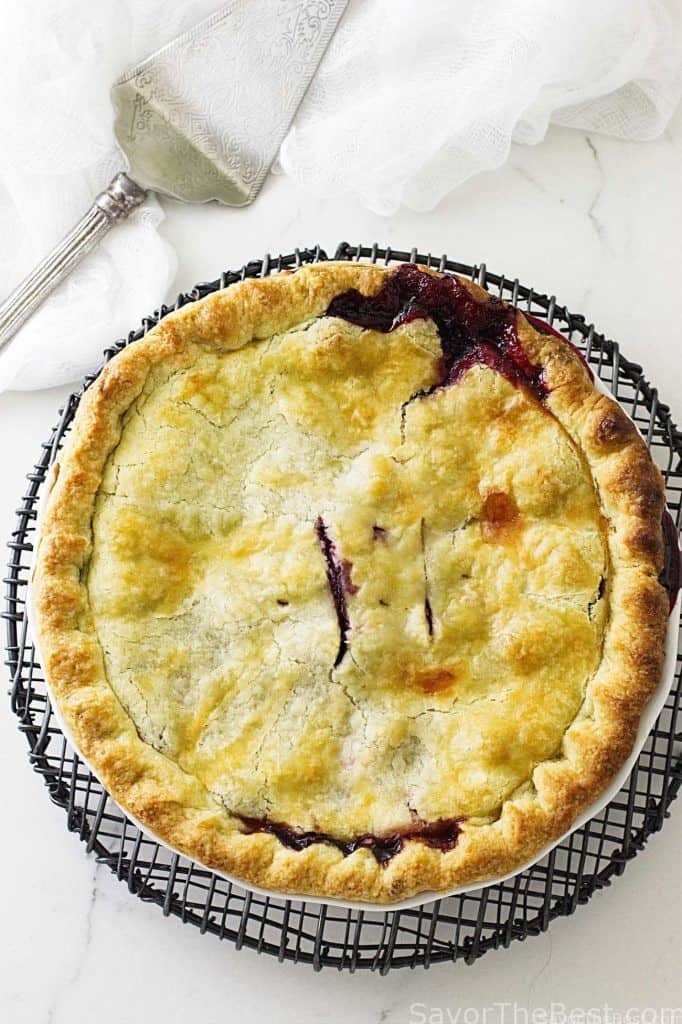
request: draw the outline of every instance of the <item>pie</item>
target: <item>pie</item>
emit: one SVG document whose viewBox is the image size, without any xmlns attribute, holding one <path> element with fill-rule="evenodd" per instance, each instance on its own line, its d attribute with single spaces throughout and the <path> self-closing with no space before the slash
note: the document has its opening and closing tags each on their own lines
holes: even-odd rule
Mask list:
<svg viewBox="0 0 682 1024">
<path fill-rule="evenodd" d="M 382 903 L 491 879 L 521 868 L 566 831 L 607 785 L 631 751 L 642 711 L 661 675 L 669 600 L 663 583 L 663 482 L 631 420 L 596 388 L 586 365 L 563 337 L 465 280 L 405 264 L 394 268 L 332 261 L 235 285 L 179 309 L 112 359 L 82 399 L 45 507 L 33 581 L 36 627 L 47 681 L 77 746 L 117 802 L 160 839 L 210 868 L 275 891 Z"/>
</svg>

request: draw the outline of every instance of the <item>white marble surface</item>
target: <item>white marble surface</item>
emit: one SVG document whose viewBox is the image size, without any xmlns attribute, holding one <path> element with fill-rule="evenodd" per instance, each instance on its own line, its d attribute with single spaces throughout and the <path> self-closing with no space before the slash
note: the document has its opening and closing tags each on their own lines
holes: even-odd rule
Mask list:
<svg viewBox="0 0 682 1024">
<path fill-rule="evenodd" d="M 550 1011 L 551 1003 L 569 1008 L 649 1011 L 627 1024 L 667 1020 L 661 1009 L 680 1006 L 681 807 L 624 876 L 569 919 L 557 921 L 547 934 L 490 954 L 470 968 L 460 965 L 394 973 L 387 979 L 282 964 L 164 919 L 157 908 L 140 903 L 66 833 L 62 811 L 52 807 L 38 777 L 29 771 L 23 739 L 7 709 L 0 716 L 3 842 L 1 850 L 3 952 L 0 959 L 0 1019 L 12 1024 L 113 1024 L 113 1022 L 171 1021 L 216 1024 L 230 1019 L 373 1024 L 463 1020 L 464 1024 L 492 1024 L 501 1018 L 495 1003 L 518 1003 L 517 1015 L 506 1009 L 504 1020 L 527 1024 L 525 1008 Z M 664 138 L 640 146 L 553 129 L 543 146 L 515 149 L 503 170 L 471 180 L 430 215 L 403 212 L 387 221 L 342 201 L 312 202 L 282 178 L 271 178 L 256 205 L 249 209 L 184 208 L 168 202 L 167 237 L 177 246 L 181 265 L 170 295 L 266 252 L 319 243 L 331 251 L 340 240 L 415 246 L 471 262 L 485 260 L 490 268 L 552 292 L 618 339 L 629 356 L 641 362 L 682 421 L 682 115 L 678 114 Z M 0 533 L 4 539 L 10 530 L 25 475 L 67 389 L 0 396 Z M 602 1011 L 590 1024 L 618 1020 Z M 554 1023 L 562 1024 L 561 1007 L 556 1005 Z"/>
</svg>

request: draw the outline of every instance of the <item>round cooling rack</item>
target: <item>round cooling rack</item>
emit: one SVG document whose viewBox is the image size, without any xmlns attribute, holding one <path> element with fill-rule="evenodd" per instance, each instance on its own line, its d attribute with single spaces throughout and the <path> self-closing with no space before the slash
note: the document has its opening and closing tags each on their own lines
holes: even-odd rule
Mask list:
<svg viewBox="0 0 682 1024">
<path fill-rule="evenodd" d="M 625 786 L 599 814 L 572 834 L 535 866 L 504 882 L 404 911 L 351 910 L 253 894 L 172 852 L 143 833 L 123 813 L 69 745 L 53 715 L 26 617 L 26 598 L 38 502 L 45 478 L 71 425 L 80 397 L 98 375 L 93 373 L 69 399 L 29 478 L 9 545 L 10 555 L 5 582 L 6 653 L 11 677 L 11 707 L 28 742 L 30 765 L 42 776 L 52 801 L 66 812 L 66 826 L 137 896 L 217 937 L 287 960 L 351 970 L 368 969 L 386 973 L 393 968 L 460 960 L 470 964 L 489 950 L 545 931 L 554 918 L 568 915 L 625 870 L 627 863 L 643 849 L 649 836 L 661 828 L 682 781 L 682 735 L 678 717 L 682 688 L 680 654 L 672 689 Z M 669 508 L 679 531 L 682 512 L 682 435 L 639 367 L 622 356 L 618 346 L 554 300 L 486 269 L 420 253 L 341 244 L 334 259 L 390 263 L 410 261 L 472 278 L 492 293 L 556 326 L 578 347 L 593 370 L 633 418 L 664 475 Z M 132 332 L 105 352 L 105 364 L 126 345 L 135 342 L 173 309 L 248 277 L 262 277 L 329 258 L 319 247 L 273 258 L 268 255 L 179 296 L 174 306 L 163 306 Z"/>
</svg>

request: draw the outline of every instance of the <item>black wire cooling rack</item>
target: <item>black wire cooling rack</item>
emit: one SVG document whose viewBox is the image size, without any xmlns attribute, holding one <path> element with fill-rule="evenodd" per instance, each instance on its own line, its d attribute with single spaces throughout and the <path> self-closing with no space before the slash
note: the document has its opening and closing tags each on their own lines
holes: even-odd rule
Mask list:
<svg viewBox="0 0 682 1024">
<path fill-rule="evenodd" d="M 254 895 L 159 845 L 131 823 L 68 744 L 53 715 L 26 619 L 26 593 L 38 499 L 45 477 L 69 428 L 81 396 L 98 374 L 92 374 L 68 400 L 29 478 L 9 546 L 10 557 L 4 581 L 8 663 L 11 677 L 11 705 L 28 743 L 30 765 L 42 776 L 52 801 L 65 811 L 67 828 L 137 896 L 217 937 L 287 960 L 351 970 L 368 969 L 386 973 L 393 968 L 462 960 L 470 964 L 489 950 L 545 931 L 554 918 L 571 914 L 619 874 L 662 826 L 682 779 L 682 739 L 678 719 L 682 688 L 680 656 L 672 690 L 627 783 L 606 808 L 533 867 L 510 880 L 468 894 L 442 899 L 417 909 L 387 912 L 349 910 Z M 669 508 L 679 531 L 682 500 L 682 435 L 638 366 L 621 355 L 619 347 L 555 300 L 487 269 L 421 253 L 342 244 L 335 253 L 335 259 L 390 263 L 410 261 L 471 277 L 490 291 L 556 325 L 581 349 L 590 365 L 635 420 L 666 480 Z M 328 258 L 319 247 L 273 258 L 268 255 L 214 281 L 201 284 L 143 320 L 142 327 L 105 351 L 105 364 L 126 345 L 135 342 L 173 309 L 245 278 L 265 276 Z"/>
</svg>

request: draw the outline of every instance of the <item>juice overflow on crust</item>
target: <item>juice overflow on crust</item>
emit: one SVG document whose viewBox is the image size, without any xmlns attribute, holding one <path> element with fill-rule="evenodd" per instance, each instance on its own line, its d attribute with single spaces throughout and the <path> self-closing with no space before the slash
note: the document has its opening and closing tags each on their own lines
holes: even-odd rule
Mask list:
<svg viewBox="0 0 682 1024">
<path fill-rule="evenodd" d="M 368 849 L 380 864 L 385 865 L 401 851 L 406 840 L 417 840 L 445 852 L 454 848 L 461 830 L 461 819 L 440 819 L 431 823 L 420 821 L 414 813 L 415 825 L 382 836 L 366 833 L 348 840 L 343 840 L 323 832 L 295 829 L 284 823 L 272 821 L 266 818 L 255 818 L 239 815 L 235 815 L 243 825 L 247 834 L 255 832 L 266 832 L 275 836 L 286 847 L 299 851 L 317 843 L 325 843 L 335 846 L 346 856 L 360 849 Z"/>
<path fill-rule="evenodd" d="M 541 402 L 548 394 L 543 378 L 542 369 L 529 360 L 519 341 L 516 328 L 516 309 L 493 297 L 483 303 L 477 301 L 457 278 L 449 276 L 435 277 L 413 264 L 402 264 L 389 276 L 376 294 L 368 297 L 353 289 L 339 295 L 330 304 L 326 315 L 341 318 L 364 328 L 388 333 L 403 324 L 419 319 L 431 318 L 438 330 L 442 351 L 442 372 L 439 382 L 426 392 L 418 393 L 412 398 L 424 397 L 440 387 L 456 383 L 470 367 L 479 364 L 487 365 L 501 373 L 514 384 L 527 386 Z"/>
</svg>

